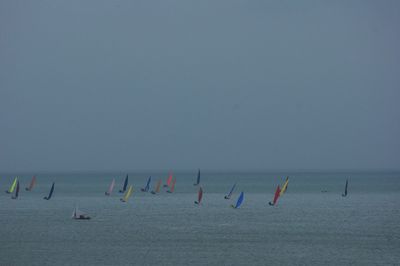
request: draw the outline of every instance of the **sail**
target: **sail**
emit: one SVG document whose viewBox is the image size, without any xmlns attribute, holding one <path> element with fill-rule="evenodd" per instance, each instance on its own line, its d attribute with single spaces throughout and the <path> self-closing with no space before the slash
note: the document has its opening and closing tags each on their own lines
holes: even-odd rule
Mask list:
<svg viewBox="0 0 400 266">
<path fill-rule="evenodd" d="M 171 187 L 169 191 L 171 193 L 175 192 L 174 191 L 176 180 L 176 178 L 174 178 L 171 184 Z"/>
<path fill-rule="evenodd" d="M 231 195 L 232 196 L 234 189 L 235 191 L 236 184 L 236 182 L 232 187 L 228 195 L 225 196 L 225 199 L 230 199 Z"/>
<path fill-rule="evenodd" d="M 201 186 L 199 189 L 198 195 L 198 199 L 197 203 L 200 204 L 203 196 L 203 191 Z"/>
<path fill-rule="evenodd" d="M 161 184 L 162 181 L 160 179 L 157 183 L 157 185 L 155 191 L 157 193 L 159 193 Z"/>
<path fill-rule="evenodd" d="M 121 200 L 121 201 L 126 202 L 127 202 L 130 196 L 132 195 L 133 191 L 133 186 L 131 185 L 128 190 L 125 194 Z"/>
<path fill-rule="evenodd" d="M 171 183 L 173 177 L 172 173 L 170 173 L 168 179 L 167 180 L 167 184 L 166 182 L 167 186 L 169 186 L 171 185 Z"/>
<path fill-rule="evenodd" d="M 118 192 L 123 193 L 127 190 L 126 189 L 128 184 L 128 175 L 126 175 L 124 182 L 123 188 Z"/>
<path fill-rule="evenodd" d="M 146 192 L 148 192 L 150 188 L 151 179 L 151 175 L 148 179 L 146 186 L 144 190 Z"/>
<path fill-rule="evenodd" d="M 51 199 L 54 189 L 55 181 L 54 183 L 53 181 L 52 186 L 50 190 L 49 194 L 46 198 L 45 196 L 44 199 L 49 200 Z"/>
<path fill-rule="evenodd" d="M 78 207 L 75 207 L 73 212 L 71 218 L 78 219 L 85 219 L 87 220 L 91 218 L 84 212 L 78 209 Z"/>
<path fill-rule="evenodd" d="M 111 195 L 113 189 L 115 185 L 115 179 L 114 177 L 106 193 L 104 194 L 108 196 Z"/>
<path fill-rule="evenodd" d="M 15 178 L 13 182 L 8 191 L 5 192 L 7 193 L 12 193 L 13 192 L 15 188 L 17 183 L 18 177 L 15 177 Z"/>
<path fill-rule="evenodd" d="M 29 187 L 25 188 L 26 191 L 31 191 L 33 188 L 36 182 L 36 176 L 33 176 L 30 183 Z"/>
<path fill-rule="evenodd" d="M 348 183 L 348 179 L 346 179 L 345 189 L 344 194 L 341 195 L 345 197 L 346 196 L 347 196 L 348 191 L 347 193 Z"/>
<path fill-rule="evenodd" d="M 197 179 L 195 184 L 193 185 L 199 185 L 200 183 L 200 169 L 198 169 Z"/>
<path fill-rule="evenodd" d="M 276 190 L 275 193 L 272 205 L 275 205 L 280 195 L 280 190 L 281 192 L 279 185 L 278 185 Z"/>
<path fill-rule="evenodd" d="M 12 199 L 17 199 L 18 198 L 20 186 L 19 185 L 19 181 L 17 181 L 17 183 L 14 195 L 13 194 Z"/>
<path fill-rule="evenodd" d="M 288 186 L 289 178 L 290 177 L 287 177 L 285 182 L 283 186 L 282 187 L 281 191 L 280 192 L 280 196 L 282 196 L 286 191 Z"/>
<path fill-rule="evenodd" d="M 234 208 L 239 208 L 242 203 L 244 199 L 244 194 L 242 191 L 238 199 Z"/>
</svg>

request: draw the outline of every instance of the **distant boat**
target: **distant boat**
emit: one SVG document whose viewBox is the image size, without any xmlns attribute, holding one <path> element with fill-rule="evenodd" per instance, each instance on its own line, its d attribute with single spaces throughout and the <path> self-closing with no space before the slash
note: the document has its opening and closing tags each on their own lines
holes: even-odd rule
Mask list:
<svg viewBox="0 0 400 266">
<path fill-rule="evenodd" d="M 54 189 L 55 181 L 54 183 L 53 181 L 52 186 L 51 188 L 48 196 L 43 198 L 43 199 L 48 200 L 50 200 L 52 196 Z"/>
<path fill-rule="evenodd" d="M 269 202 L 269 205 L 274 206 L 276 203 L 280 195 L 281 190 L 280 189 L 279 184 L 275 192 L 275 195 L 273 201 L 274 202 Z"/>
<path fill-rule="evenodd" d="M 160 180 L 162 179 L 158 180 L 158 182 L 157 182 L 155 190 L 151 191 L 152 195 L 153 194 L 159 193 L 162 181 Z"/>
<path fill-rule="evenodd" d="M 232 205 L 230 206 L 236 209 L 239 208 L 242 203 L 244 199 L 244 194 L 242 191 L 240 195 L 238 198 L 238 201 L 237 199 L 236 205 Z"/>
<path fill-rule="evenodd" d="M 143 187 L 141 190 L 143 192 L 148 192 L 150 188 L 151 178 L 151 176 L 150 176 L 147 181 L 147 183 L 144 189 Z"/>
<path fill-rule="evenodd" d="M 194 203 L 199 205 L 201 202 L 203 196 L 203 192 L 202 187 L 200 187 L 198 193 L 198 200 L 194 202 Z"/>
<path fill-rule="evenodd" d="M 128 183 L 128 175 L 126 175 L 124 182 L 123 188 L 120 190 L 119 191 L 120 193 L 124 193 L 126 191 Z"/>
<path fill-rule="evenodd" d="M 36 182 L 36 176 L 33 176 L 31 180 L 31 182 L 29 186 L 30 187 L 25 188 L 26 191 L 32 191 L 33 188 Z"/>
<path fill-rule="evenodd" d="M 17 199 L 19 194 L 20 186 L 19 185 L 19 181 L 17 181 L 17 183 L 14 195 L 10 198 L 15 199 Z"/>
<path fill-rule="evenodd" d="M 133 191 L 133 187 L 131 184 L 128 190 L 123 197 L 124 198 L 119 199 L 123 202 L 127 202 L 130 196 L 132 195 Z"/>
<path fill-rule="evenodd" d="M 198 169 L 197 180 L 195 184 L 194 183 L 195 186 L 200 184 L 200 169 Z"/>
<path fill-rule="evenodd" d="M 79 220 L 88 220 L 92 218 L 85 213 L 81 211 L 76 207 L 75 207 L 71 218 Z"/>
<path fill-rule="evenodd" d="M 16 176 L 12 184 L 8 190 L 5 192 L 9 194 L 13 192 L 16 186 L 18 180 L 18 176 L 17 178 Z"/>
<path fill-rule="evenodd" d="M 346 197 L 348 192 L 348 179 L 346 179 L 345 190 L 343 195 L 342 193 L 342 197 Z"/>
<path fill-rule="evenodd" d="M 173 177 L 172 173 L 169 173 L 169 176 L 165 185 L 162 186 L 165 187 L 170 187 L 172 179 L 173 179 Z"/>
<path fill-rule="evenodd" d="M 229 194 L 224 197 L 226 199 L 230 199 L 232 195 L 234 190 L 235 190 L 236 184 L 236 182 L 232 187 L 229 193 Z"/>
<path fill-rule="evenodd" d="M 167 193 L 173 193 L 174 191 L 176 180 L 176 178 L 174 178 L 171 184 L 171 186 L 169 190 L 168 189 Z"/>
<path fill-rule="evenodd" d="M 115 185 L 115 179 L 114 177 L 108 189 L 105 193 L 106 196 L 110 196 L 112 192 Z"/>
<path fill-rule="evenodd" d="M 286 191 L 288 186 L 289 178 L 290 177 L 287 177 L 285 183 L 284 183 L 280 192 L 280 196 L 282 196 Z"/>
</svg>

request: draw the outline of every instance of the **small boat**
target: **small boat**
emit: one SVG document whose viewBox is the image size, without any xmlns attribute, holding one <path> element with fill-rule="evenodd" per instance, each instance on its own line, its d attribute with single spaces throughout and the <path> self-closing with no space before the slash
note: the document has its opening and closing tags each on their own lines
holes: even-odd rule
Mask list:
<svg viewBox="0 0 400 266">
<path fill-rule="evenodd" d="M 157 182 L 155 190 L 151 191 L 152 195 L 153 194 L 159 193 L 162 181 L 160 180 L 162 179 L 158 180 L 158 182 Z"/>
<path fill-rule="evenodd" d="M 119 191 L 120 193 L 124 193 L 126 191 L 128 183 L 128 175 L 126 175 L 124 182 L 123 188 L 120 190 Z"/>
<path fill-rule="evenodd" d="M 8 194 L 14 193 L 13 192 L 16 186 L 18 179 L 18 177 L 15 177 L 13 182 L 9 189 L 5 192 Z"/>
<path fill-rule="evenodd" d="M 199 205 L 201 202 L 203 196 L 203 192 L 202 187 L 200 187 L 198 193 L 198 200 L 194 202 L 195 204 Z"/>
<path fill-rule="evenodd" d="M 230 199 L 232 195 L 234 190 L 235 190 L 236 184 L 236 182 L 232 187 L 229 193 L 229 194 L 224 197 L 226 199 Z"/>
<path fill-rule="evenodd" d="M 200 184 L 200 169 L 198 169 L 197 179 L 195 184 L 192 185 L 196 186 Z"/>
<path fill-rule="evenodd" d="M 50 200 L 52 196 L 54 190 L 55 182 L 54 183 L 53 181 L 52 186 L 51 188 L 48 196 L 43 198 L 43 199 L 48 200 Z"/>
<path fill-rule="evenodd" d="M 123 198 L 120 199 L 120 201 L 125 202 L 127 202 L 130 196 L 132 195 L 133 191 L 133 187 L 131 184 L 129 188 L 127 191 L 123 197 Z"/>
<path fill-rule="evenodd" d="M 171 184 L 171 185 L 170 189 L 165 192 L 169 193 L 173 193 L 174 191 L 176 180 L 176 178 L 174 178 Z"/>
<path fill-rule="evenodd" d="M 148 192 L 150 188 L 151 178 L 151 176 L 150 176 L 147 181 L 147 183 L 144 189 L 143 187 L 141 190 L 143 192 Z"/>
<path fill-rule="evenodd" d="M 277 190 L 276 188 L 275 195 L 273 201 L 274 202 L 269 202 L 270 207 L 271 206 L 274 206 L 276 203 L 280 195 L 280 191 L 281 191 L 279 186 L 278 184 Z"/>
<path fill-rule="evenodd" d="M 31 180 L 31 182 L 28 188 L 27 186 L 25 189 L 27 191 L 32 191 L 33 188 L 36 183 L 36 176 L 33 176 Z"/>
<path fill-rule="evenodd" d="M 172 173 L 169 173 L 169 176 L 165 185 L 162 186 L 165 187 L 170 187 L 172 179 L 173 179 L 173 177 Z"/>
<path fill-rule="evenodd" d="M 232 205 L 230 206 L 236 209 L 240 207 L 244 199 L 244 194 L 242 191 L 240 195 L 237 200 L 236 205 Z"/>
<path fill-rule="evenodd" d="M 108 189 L 105 193 L 106 196 L 110 196 L 112 192 L 115 185 L 115 179 L 114 177 Z"/>
<path fill-rule="evenodd" d="M 290 177 L 287 177 L 284 184 L 283 184 L 282 188 L 280 192 L 280 196 L 282 196 L 286 191 L 288 186 L 289 178 Z"/>
<path fill-rule="evenodd" d="M 71 218 L 78 220 L 88 220 L 92 218 L 85 213 L 81 211 L 76 207 L 75 207 Z"/>
<path fill-rule="evenodd" d="M 345 190 L 343 195 L 342 193 L 342 197 L 346 197 L 348 192 L 347 188 L 348 190 L 348 179 L 346 179 Z"/>
<path fill-rule="evenodd" d="M 14 195 L 10 198 L 15 199 L 17 199 L 19 194 L 20 186 L 19 185 L 19 181 L 17 181 L 17 183 Z"/>
</svg>

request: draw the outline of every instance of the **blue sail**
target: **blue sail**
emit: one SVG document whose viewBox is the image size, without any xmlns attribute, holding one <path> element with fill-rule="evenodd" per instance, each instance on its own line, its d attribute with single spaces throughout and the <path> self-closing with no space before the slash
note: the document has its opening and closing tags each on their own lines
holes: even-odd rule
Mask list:
<svg viewBox="0 0 400 266">
<path fill-rule="evenodd" d="M 241 193 L 234 208 L 239 208 L 242 203 L 244 199 L 244 194 L 242 191 Z"/>
<path fill-rule="evenodd" d="M 149 191 L 151 179 L 151 175 L 148 179 L 145 189 L 146 192 Z"/>
<path fill-rule="evenodd" d="M 121 193 L 124 193 L 126 190 L 128 183 L 128 175 L 126 175 L 126 177 L 124 181 L 124 184 L 122 190 L 118 191 Z"/>
<path fill-rule="evenodd" d="M 53 182 L 51 189 L 48 196 L 46 197 L 44 197 L 44 199 L 49 200 L 52 196 L 54 189 L 55 182 Z"/>
<path fill-rule="evenodd" d="M 234 190 L 236 186 L 236 182 L 232 187 L 228 195 L 225 196 L 225 199 L 230 199 L 230 197 L 231 197 Z"/>
<path fill-rule="evenodd" d="M 197 182 L 193 185 L 199 185 L 200 183 L 200 169 L 198 169 L 197 180 Z"/>
</svg>

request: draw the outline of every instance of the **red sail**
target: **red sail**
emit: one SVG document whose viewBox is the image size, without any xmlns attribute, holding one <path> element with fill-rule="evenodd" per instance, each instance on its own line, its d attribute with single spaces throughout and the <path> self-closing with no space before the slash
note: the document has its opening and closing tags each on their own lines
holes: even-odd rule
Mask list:
<svg viewBox="0 0 400 266">
<path fill-rule="evenodd" d="M 172 179 L 173 178 L 172 173 L 170 173 L 166 183 L 167 183 L 167 186 L 170 186 Z"/>
<path fill-rule="evenodd" d="M 203 191 L 201 187 L 200 187 L 198 194 L 198 201 L 199 205 L 202 199 L 203 193 Z"/>
<path fill-rule="evenodd" d="M 275 205 L 280 195 L 280 190 L 281 192 L 279 185 L 277 186 L 279 187 L 277 187 L 273 201 L 274 206 Z"/>
<path fill-rule="evenodd" d="M 172 183 L 170 191 L 171 193 L 174 192 L 175 182 L 176 184 L 176 180 L 175 178 L 172 182 Z"/>
</svg>

